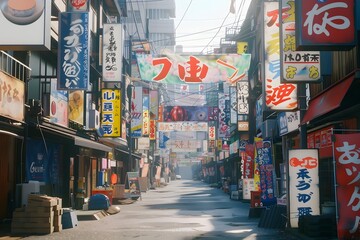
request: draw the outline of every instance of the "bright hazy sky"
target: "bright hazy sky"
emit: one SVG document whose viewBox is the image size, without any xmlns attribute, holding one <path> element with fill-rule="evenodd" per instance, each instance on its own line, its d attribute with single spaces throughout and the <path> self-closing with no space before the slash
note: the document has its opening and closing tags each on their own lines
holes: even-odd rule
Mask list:
<svg viewBox="0 0 360 240">
<path fill-rule="evenodd" d="M 236 13 L 228 15 L 230 8 L 231 0 L 175 0 L 176 6 L 176 12 L 175 27 L 177 27 L 176 32 L 176 45 L 183 45 L 183 52 L 201 52 L 206 53 L 210 51 L 215 47 L 219 47 L 220 39 L 224 37 L 226 28 L 236 27 L 240 18 L 240 25 L 246 16 L 247 9 L 251 1 L 249 0 L 235 0 L 235 7 Z M 219 29 L 226 17 L 226 19 L 220 31 Z"/>
</svg>

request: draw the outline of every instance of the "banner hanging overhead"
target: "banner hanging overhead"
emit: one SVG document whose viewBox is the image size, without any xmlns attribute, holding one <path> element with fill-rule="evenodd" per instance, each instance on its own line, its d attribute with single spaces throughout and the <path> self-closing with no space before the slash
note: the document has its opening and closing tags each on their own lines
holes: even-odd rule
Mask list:
<svg viewBox="0 0 360 240">
<path fill-rule="evenodd" d="M 210 83 L 214 82 L 225 81 L 231 84 L 247 78 L 247 72 L 250 66 L 251 54 L 215 55 L 196 55 L 182 56 L 173 54 L 161 57 L 153 57 L 152 55 L 140 54 L 136 55 L 141 77 L 142 80 L 176 84 L 189 83 L 193 83 L 197 84 L 202 83 Z"/>
</svg>

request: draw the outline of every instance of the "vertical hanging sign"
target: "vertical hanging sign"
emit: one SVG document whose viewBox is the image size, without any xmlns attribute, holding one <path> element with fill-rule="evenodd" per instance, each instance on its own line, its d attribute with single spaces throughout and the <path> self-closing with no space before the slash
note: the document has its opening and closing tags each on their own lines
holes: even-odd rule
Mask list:
<svg viewBox="0 0 360 240">
<path fill-rule="evenodd" d="M 354 134 L 335 134 L 334 154 L 336 165 L 336 189 L 338 216 L 337 231 L 338 235 L 338 239 L 360 239 L 359 213 L 360 187 L 359 177 L 360 177 L 359 171 L 360 167 L 360 133 Z"/>
<path fill-rule="evenodd" d="M 103 81 L 114 82 L 121 82 L 122 70 L 123 46 L 123 29 L 121 24 L 111 24 L 104 24 L 103 29 L 103 63 L 102 61 L 103 69 Z"/>
<path fill-rule="evenodd" d="M 282 21 L 280 21 L 281 35 L 280 41 L 281 57 L 281 74 L 282 72 L 281 80 L 284 82 L 315 82 L 321 80 L 320 63 L 320 51 L 296 51 L 295 24 L 295 0 L 281 0 L 281 11 Z"/>
<path fill-rule="evenodd" d="M 101 126 L 104 131 L 104 137 L 120 137 L 121 135 L 121 129 L 120 125 L 121 115 L 121 99 L 120 90 L 118 89 L 102 89 L 102 111 L 101 113 L 102 117 L 101 122 Z"/>
<path fill-rule="evenodd" d="M 149 135 L 150 129 L 150 119 L 149 102 L 149 89 L 143 88 L 143 97 L 142 108 L 143 120 L 142 135 L 147 136 Z"/>
<path fill-rule="evenodd" d="M 264 39 L 265 75 L 264 83 L 265 99 L 266 106 L 273 110 L 292 110 L 297 108 L 297 85 L 288 83 L 281 85 L 280 75 L 281 77 L 280 66 L 280 40 L 279 17 L 279 2 L 264 2 Z"/>
<path fill-rule="evenodd" d="M 143 116 L 142 112 L 143 110 L 142 106 L 143 102 L 143 92 L 142 87 L 135 87 L 133 92 L 132 90 L 131 113 L 131 137 L 141 137 L 142 133 Z"/>
<path fill-rule="evenodd" d="M 63 90 L 87 90 L 88 88 L 90 64 L 89 57 L 90 40 L 89 21 L 89 12 L 63 12 L 59 14 L 59 39 L 58 44 L 59 48 L 58 53 L 58 89 Z"/>
<path fill-rule="evenodd" d="M 290 224 L 292 228 L 298 228 L 298 221 L 299 217 L 309 215 L 319 215 L 320 213 L 319 181 L 318 168 L 319 168 L 318 149 L 296 149 L 292 150 L 289 150 L 289 187 L 290 209 Z"/>
</svg>

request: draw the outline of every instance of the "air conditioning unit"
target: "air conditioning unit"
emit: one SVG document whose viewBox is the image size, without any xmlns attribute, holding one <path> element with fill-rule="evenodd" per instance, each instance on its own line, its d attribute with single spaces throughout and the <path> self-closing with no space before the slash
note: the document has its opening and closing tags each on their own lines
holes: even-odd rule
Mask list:
<svg viewBox="0 0 360 240">
<path fill-rule="evenodd" d="M 100 116 L 99 111 L 95 110 L 89 110 L 89 117 L 88 128 L 91 129 L 99 129 L 100 127 Z"/>
</svg>

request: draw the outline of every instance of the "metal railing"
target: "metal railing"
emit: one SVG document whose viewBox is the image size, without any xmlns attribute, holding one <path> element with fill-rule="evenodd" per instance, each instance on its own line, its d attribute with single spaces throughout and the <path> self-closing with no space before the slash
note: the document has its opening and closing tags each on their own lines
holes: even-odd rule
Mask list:
<svg viewBox="0 0 360 240">
<path fill-rule="evenodd" d="M 16 78 L 25 82 L 30 76 L 31 72 L 31 68 L 16 59 L 7 53 L 3 51 L 0 51 L 0 71 L 2 71 Z"/>
</svg>

